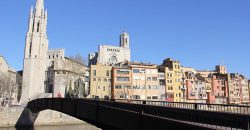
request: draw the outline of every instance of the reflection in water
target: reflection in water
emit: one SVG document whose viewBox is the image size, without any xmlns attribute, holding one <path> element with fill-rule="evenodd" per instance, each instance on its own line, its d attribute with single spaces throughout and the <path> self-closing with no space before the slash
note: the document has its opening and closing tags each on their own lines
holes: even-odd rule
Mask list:
<svg viewBox="0 0 250 130">
<path fill-rule="evenodd" d="M 27 127 L 13 128 L 15 127 L 9 128 L 0 128 L 0 130 L 102 130 L 92 125 L 88 124 L 83 124 L 81 125 L 68 125 L 52 126 L 39 126 L 32 128 L 34 127 Z"/>
</svg>

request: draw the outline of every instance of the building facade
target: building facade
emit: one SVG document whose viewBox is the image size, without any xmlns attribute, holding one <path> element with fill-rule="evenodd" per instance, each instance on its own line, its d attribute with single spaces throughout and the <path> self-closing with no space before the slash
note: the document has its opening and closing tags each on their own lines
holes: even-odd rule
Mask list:
<svg viewBox="0 0 250 130">
<path fill-rule="evenodd" d="M 235 73 L 232 73 L 228 75 L 228 79 L 229 95 L 229 104 L 240 104 L 241 102 L 241 95 L 242 91 L 241 93 L 242 87 L 241 89 L 239 74 Z"/>
<path fill-rule="evenodd" d="M 210 95 L 211 99 L 209 100 L 212 100 L 208 102 L 212 103 L 219 104 L 227 104 L 228 102 L 228 83 L 227 74 L 222 74 L 216 73 L 212 75 L 212 87 L 213 93 L 209 93 L 212 95 Z"/>
<path fill-rule="evenodd" d="M 123 64 L 119 64 L 113 67 L 112 76 L 113 81 L 112 84 L 112 98 L 119 99 L 127 99 L 148 100 L 161 100 L 166 97 L 165 96 L 164 74 L 159 74 L 156 65 L 147 64 L 138 62 L 130 62 Z M 158 77 L 161 76 L 161 78 Z"/>
<path fill-rule="evenodd" d="M 183 84 L 182 78 L 184 78 L 182 73 L 181 70 L 180 62 L 176 60 L 170 59 L 172 58 L 168 58 L 164 60 L 162 64 L 159 68 L 159 70 L 165 72 L 166 84 L 166 95 L 167 101 L 182 102 L 184 102 L 186 100 L 184 96 L 185 90 L 186 92 L 185 88 L 182 88 L 183 86 L 182 82 Z"/>
<path fill-rule="evenodd" d="M 249 93 L 248 80 L 244 75 L 240 75 L 240 79 L 241 93 L 242 91 L 241 98 L 241 103 L 244 104 L 249 104 Z"/>
<path fill-rule="evenodd" d="M 187 92 L 187 97 L 186 101 L 188 102 L 197 103 L 206 103 L 207 98 L 206 81 L 205 82 L 204 78 L 201 78 L 194 74 L 194 72 L 188 71 L 189 72 L 185 72 L 185 77 Z"/>
<path fill-rule="evenodd" d="M 101 45 L 99 45 L 98 50 L 98 52 L 92 53 L 89 54 L 89 65 L 93 64 L 94 65 L 98 63 L 100 64 L 107 65 L 114 65 L 121 62 L 129 62 L 130 60 L 130 56 L 129 39 L 129 35 L 128 33 L 124 31 L 120 36 L 120 46 Z"/>
<path fill-rule="evenodd" d="M 93 98 L 111 98 L 111 74 L 112 66 L 108 66 L 100 64 L 96 64 L 98 65 L 91 65 L 90 70 L 90 97 Z"/>
<path fill-rule="evenodd" d="M 159 79 L 158 76 L 158 70 L 156 65 L 153 65 L 144 63 L 134 62 L 130 62 L 129 64 L 131 68 L 132 73 L 132 77 L 133 95 L 133 99 L 152 100 L 158 100 L 163 99 L 161 98 L 165 96 L 164 90 L 165 90 L 164 86 L 160 85 Z"/>
<path fill-rule="evenodd" d="M 50 67 L 48 67 L 48 69 L 46 77 L 46 83 L 48 83 L 47 89 L 46 91 L 53 94 L 53 97 L 61 98 L 62 97 L 85 97 L 87 94 L 87 89 L 85 85 L 86 73 L 87 68 L 85 65 L 74 60 L 66 57 L 62 58 L 58 58 L 53 60 Z"/>
<path fill-rule="evenodd" d="M 129 64 L 124 64 L 120 63 L 122 64 L 118 64 L 115 66 L 113 66 L 112 71 L 112 84 L 111 88 L 112 94 L 112 99 L 133 99 L 133 94 L 132 77 L 132 73 L 131 68 L 127 65 Z"/>
</svg>

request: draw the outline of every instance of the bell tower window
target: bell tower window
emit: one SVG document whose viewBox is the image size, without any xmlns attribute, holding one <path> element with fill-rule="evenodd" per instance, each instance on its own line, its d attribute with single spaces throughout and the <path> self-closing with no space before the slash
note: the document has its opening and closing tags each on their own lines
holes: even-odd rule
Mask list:
<svg viewBox="0 0 250 130">
<path fill-rule="evenodd" d="M 39 28 L 40 24 L 38 21 L 37 26 L 37 32 L 39 32 Z"/>
<path fill-rule="evenodd" d="M 29 55 L 30 58 L 31 56 L 31 52 L 32 46 L 32 42 L 30 42 Z"/>
</svg>

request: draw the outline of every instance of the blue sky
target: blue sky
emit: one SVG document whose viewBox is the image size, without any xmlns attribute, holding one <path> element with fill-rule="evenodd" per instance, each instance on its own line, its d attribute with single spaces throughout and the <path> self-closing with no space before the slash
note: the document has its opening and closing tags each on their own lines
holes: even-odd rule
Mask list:
<svg viewBox="0 0 250 130">
<path fill-rule="evenodd" d="M 50 48 L 66 48 L 66 55 L 73 55 L 79 53 L 86 57 L 89 52 L 97 51 L 97 45 L 102 44 L 119 45 L 119 35 L 124 28 L 130 33 L 131 45 L 132 60 L 148 62 L 159 64 L 168 56 L 181 61 L 182 65 L 196 68 L 197 69 L 214 69 L 215 65 L 224 63 L 230 72 L 238 72 L 250 77 L 250 62 L 249 58 L 250 54 L 250 0 L 45 0 L 45 5 L 48 10 L 48 35 Z M 23 54 L 28 23 L 28 19 L 30 7 L 35 4 L 35 0 L 0 0 L 0 14 L 1 18 L 0 23 L 0 55 L 2 55 L 7 59 L 9 64 L 17 70 L 21 70 L 23 65 Z"/>
</svg>

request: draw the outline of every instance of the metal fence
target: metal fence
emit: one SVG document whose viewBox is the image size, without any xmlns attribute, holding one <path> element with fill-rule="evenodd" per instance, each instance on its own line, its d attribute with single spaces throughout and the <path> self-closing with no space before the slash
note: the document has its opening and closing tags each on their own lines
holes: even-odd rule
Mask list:
<svg viewBox="0 0 250 130">
<path fill-rule="evenodd" d="M 191 109 L 199 110 L 210 111 L 224 112 L 231 113 L 246 114 L 250 114 L 250 106 L 245 105 L 241 105 L 223 104 L 212 104 L 198 103 L 194 103 L 178 102 L 174 102 L 160 101 L 142 100 L 130 100 L 120 99 L 116 99 L 113 101 L 121 102 L 137 104 L 142 104 L 158 106 L 170 107 L 174 108 Z"/>
</svg>

